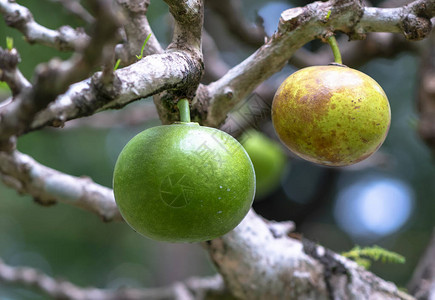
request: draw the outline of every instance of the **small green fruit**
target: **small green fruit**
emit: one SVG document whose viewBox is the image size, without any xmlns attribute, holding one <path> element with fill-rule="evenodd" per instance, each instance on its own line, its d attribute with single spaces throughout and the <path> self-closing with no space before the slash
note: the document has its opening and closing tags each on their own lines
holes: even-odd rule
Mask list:
<svg viewBox="0 0 435 300">
<path fill-rule="evenodd" d="M 267 195 L 279 186 L 281 177 L 285 168 L 287 159 L 281 145 L 260 132 L 255 130 L 249 130 L 243 134 L 240 140 L 251 159 L 254 166 L 256 177 L 256 200 L 259 200 Z"/>
<path fill-rule="evenodd" d="M 208 240 L 218 237 L 228 232 L 238 225 L 250 209 L 255 193 L 255 175 L 252 163 L 244 148 L 231 136 L 217 129 L 200 126 L 196 123 L 180 123 L 171 125 L 153 127 L 138 134 L 124 147 L 117 160 L 114 172 L 114 191 L 116 202 L 123 217 L 132 228 L 144 236 L 157 240 L 173 242 L 196 242 Z"/>
<path fill-rule="evenodd" d="M 344 166 L 356 163 L 366 158 L 372 154 L 381 146 L 385 139 L 390 125 L 391 116 L 389 103 L 386 95 L 378 83 L 370 77 L 359 71 L 343 66 L 328 65 L 330 66 L 317 66 L 304 68 L 290 75 L 281 85 L 275 95 L 272 106 L 272 119 L 276 132 L 283 143 L 293 152 L 300 157 L 315 163 L 331 166 Z"/>
</svg>

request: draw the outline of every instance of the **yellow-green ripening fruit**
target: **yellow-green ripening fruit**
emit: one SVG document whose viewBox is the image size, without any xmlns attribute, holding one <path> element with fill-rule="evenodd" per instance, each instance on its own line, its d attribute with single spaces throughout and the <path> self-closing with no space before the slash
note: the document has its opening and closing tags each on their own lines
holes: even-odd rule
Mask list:
<svg viewBox="0 0 435 300">
<path fill-rule="evenodd" d="M 390 126 L 391 116 L 390 107 L 386 94 L 378 83 L 367 75 L 359 71 L 344 66 L 331 65 L 327 66 L 315 66 L 302 69 L 289 76 L 281 85 L 275 94 L 272 106 L 272 119 L 274 127 L 281 141 L 296 155 L 308 161 L 327 166 L 347 166 L 358 162 L 370 156 L 381 146 L 385 139 Z"/>
<path fill-rule="evenodd" d="M 253 130 L 249 130 L 243 134 L 240 140 L 244 148 L 245 148 L 253 163 L 256 175 L 256 200 L 260 200 L 275 190 L 279 186 L 281 177 L 286 166 L 287 158 L 280 144 L 274 141 L 259 131 Z"/>
</svg>

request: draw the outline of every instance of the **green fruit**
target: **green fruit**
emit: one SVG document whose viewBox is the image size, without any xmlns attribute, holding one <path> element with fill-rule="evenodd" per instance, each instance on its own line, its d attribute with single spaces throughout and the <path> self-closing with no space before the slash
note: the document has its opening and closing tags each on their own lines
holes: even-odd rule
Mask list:
<svg viewBox="0 0 435 300">
<path fill-rule="evenodd" d="M 144 236 L 157 240 L 173 242 L 196 242 L 208 240 L 218 237 L 228 232 L 238 225 L 250 209 L 255 193 L 255 175 L 252 163 L 244 148 L 231 136 L 217 129 L 200 126 L 196 123 L 179 123 L 177 124 L 153 127 L 138 134 L 124 147 L 117 160 L 114 172 L 114 191 L 116 202 L 123 217 L 132 228 Z"/>
<path fill-rule="evenodd" d="M 260 199 L 266 196 L 279 186 L 281 177 L 285 168 L 287 159 L 281 145 L 260 132 L 254 130 L 246 131 L 241 138 L 241 142 L 251 159 L 253 164 L 256 176 L 256 200 Z"/>
<path fill-rule="evenodd" d="M 356 163 L 366 158 L 375 152 L 382 144 L 386 137 L 390 125 L 391 115 L 388 100 L 380 85 L 370 77 L 359 71 L 343 66 L 328 65 L 304 68 L 290 75 L 281 85 L 275 95 L 272 106 L 272 119 L 276 132 L 283 143 L 293 152 L 300 157 L 315 163 L 331 166 L 344 166 Z"/>
</svg>

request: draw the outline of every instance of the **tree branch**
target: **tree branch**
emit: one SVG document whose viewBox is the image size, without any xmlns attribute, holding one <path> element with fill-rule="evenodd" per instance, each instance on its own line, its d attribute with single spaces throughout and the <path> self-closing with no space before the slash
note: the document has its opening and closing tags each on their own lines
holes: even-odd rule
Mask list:
<svg viewBox="0 0 435 300">
<path fill-rule="evenodd" d="M 35 288 L 39 291 L 53 298 L 58 299 L 85 300 L 116 300 L 121 299 L 125 300 L 168 299 L 185 300 L 204 299 L 206 295 L 220 295 L 218 296 L 229 295 L 223 284 L 222 278 L 218 275 L 202 278 L 196 277 L 188 279 L 182 282 L 177 282 L 169 286 L 165 287 L 141 289 L 133 288 L 122 288 L 117 290 L 101 289 L 90 287 L 83 288 L 64 280 L 53 278 L 35 269 L 27 267 L 16 267 L 7 265 L 0 258 L 0 281 L 8 284 L 30 286 Z"/>
<path fill-rule="evenodd" d="M 183 51 L 172 51 L 161 54 L 156 54 L 145 57 L 136 63 L 116 71 L 115 76 L 114 84 L 108 91 L 99 85 L 98 74 L 92 78 L 72 85 L 67 92 L 59 97 L 46 109 L 39 114 L 35 119 L 28 130 L 34 130 L 48 125 L 57 126 L 62 126 L 66 121 L 77 118 L 94 114 L 99 111 L 112 108 L 120 108 L 131 102 L 153 95 L 164 90 L 177 88 L 194 85 L 196 81 L 192 74 L 197 74 L 201 72 L 201 67 L 196 60 L 192 59 L 191 55 Z"/>
<path fill-rule="evenodd" d="M 367 7 L 364 9 L 364 13 L 360 21 L 355 28 L 355 32 L 358 34 L 364 34 L 368 29 L 375 28 L 377 29 L 369 31 L 392 32 L 402 33 L 408 40 L 420 40 L 427 37 L 432 29 L 431 18 L 435 16 L 435 2 L 428 0 L 418 0 L 404 6 L 397 8 L 380 8 Z"/>
<path fill-rule="evenodd" d="M 162 93 L 154 96 L 154 101 L 160 118 L 164 124 L 172 123 L 176 120 L 179 120 L 178 112 L 175 108 L 175 104 L 178 99 L 183 98 L 192 99 L 196 92 L 203 74 L 204 67 L 202 49 L 202 32 L 204 11 L 203 10 L 203 0 L 195 0 L 191 1 L 187 0 L 165 0 L 169 8 L 169 10 L 175 21 L 172 40 L 168 46 L 166 51 L 185 51 L 189 53 L 199 67 L 197 72 L 191 74 L 191 84 L 185 85 L 180 88 Z"/>
<path fill-rule="evenodd" d="M 402 292 L 393 284 L 382 280 L 351 261 L 309 241 L 305 240 L 300 241 L 289 237 L 282 231 L 278 234 L 261 218 L 251 211 L 238 227 L 224 236 L 211 241 L 204 244 L 228 287 L 236 297 L 243 299 L 403 299 L 413 299 L 412 297 Z"/>
<path fill-rule="evenodd" d="M 421 51 L 424 45 L 420 43 L 411 43 L 402 36 L 395 34 L 383 32 L 375 32 L 367 35 L 367 39 L 349 42 L 347 42 L 346 36 L 338 40 L 343 59 L 343 63 L 348 66 L 355 68 L 362 65 L 375 58 L 383 57 L 390 58 L 395 56 L 400 53 L 407 51 L 417 52 Z M 329 46 L 325 45 L 315 52 L 312 52 L 304 48 L 298 49 L 290 59 L 289 63 L 298 68 L 301 68 L 314 65 L 324 65 L 334 61 L 332 52 Z"/>
<path fill-rule="evenodd" d="M 6 49 L 2 49 L 0 46 L 0 81 L 6 82 L 11 90 L 13 97 L 17 95 L 25 89 L 31 88 L 31 84 L 23 75 L 18 68 L 18 64 L 21 60 L 20 56 L 17 50 L 14 48 L 10 50 Z"/>
<path fill-rule="evenodd" d="M 169 7 L 169 11 L 174 18 L 175 22 L 174 30 L 171 44 L 168 47 L 168 49 L 183 49 L 195 53 L 195 55 L 202 59 L 201 42 L 203 19 L 203 0 L 196 0 L 192 1 L 186 0 L 164 0 Z"/>
<path fill-rule="evenodd" d="M 5 107 L 1 113 L 0 124 L 0 143 L 6 145 L 10 138 L 15 135 L 19 135 L 25 132 L 34 118 L 35 114 L 42 110 L 60 94 L 66 91 L 70 84 L 86 77 L 101 60 L 102 53 L 106 45 L 112 43 L 119 24 L 110 2 L 105 0 L 93 0 L 92 4 L 97 12 L 95 27 L 89 44 L 85 47 L 81 53 L 73 55 L 69 60 L 63 61 L 56 59 L 51 60 L 48 64 L 43 64 L 39 65 L 36 71 L 33 87 L 22 91 L 15 99 L 12 103 Z"/>
<path fill-rule="evenodd" d="M 69 51 L 83 48 L 88 43 L 89 38 L 82 29 L 74 29 L 69 26 L 64 26 L 56 30 L 49 29 L 35 22 L 32 14 L 27 8 L 9 0 L 0 0 L 0 12 L 3 16 L 7 25 L 11 27 L 15 28 L 21 32 L 29 43 L 38 43 L 64 51 Z"/>
<path fill-rule="evenodd" d="M 40 164 L 30 157 L 17 151 L 15 151 L 9 154 L 5 152 L 0 152 L 0 177 L 4 183 L 21 193 L 29 194 L 34 197 L 35 201 L 43 205 L 51 205 L 58 201 L 90 211 L 98 215 L 105 221 L 119 221 L 123 220 L 119 212 L 115 202 L 112 190 L 103 186 L 94 183 L 90 178 L 84 177 L 76 177 L 65 174 Z"/>
<path fill-rule="evenodd" d="M 217 127 L 224 121 L 227 114 L 233 107 L 253 91 L 255 87 L 283 67 L 296 50 L 313 39 L 330 34 L 332 30 L 339 30 L 346 33 L 354 38 L 361 38 L 365 32 L 387 31 L 394 32 L 403 32 L 408 39 L 420 39 L 427 35 L 432 27 L 430 19 L 434 14 L 434 2 L 419 0 L 400 8 L 371 8 L 363 7 L 360 1 L 338 1 L 314 2 L 302 8 L 296 8 L 287 10 L 282 13 L 279 26 L 277 31 L 266 44 L 261 47 L 253 54 L 231 70 L 219 80 L 210 84 L 207 88 L 204 98 L 198 100 L 198 105 L 208 106 L 207 118 L 202 122 L 208 126 Z M 331 11 L 330 18 L 326 20 L 327 13 Z"/>
</svg>

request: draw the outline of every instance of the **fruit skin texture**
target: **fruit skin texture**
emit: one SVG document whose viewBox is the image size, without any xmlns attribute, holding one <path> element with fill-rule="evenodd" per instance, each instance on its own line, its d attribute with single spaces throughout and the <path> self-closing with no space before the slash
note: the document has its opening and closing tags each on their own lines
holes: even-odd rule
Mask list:
<svg viewBox="0 0 435 300">
<path fill-rule="evenodd" d="M 312 162 L 329 166 L 344 166 L 356 163 L 366 158 L 372 154 L 381 146 L 385 139 L 390 125 L 391 115 L 389 103 L 386 95 L 378 83 L 367 75 L 359 71 L 343 66 L 328 65 L 330 66 L 315 66 L 302 69 L 289 76 L 281 85 L 275 94 L 272 106 L 272 119 L 274 127 L 281 141 L 293 152 L 300 157 Z"/>
<path fill-rule="evenodd" d="M 231 136 L 217 129 L 200 126 L 196 123 L 181 123 L 177 124 L 153 127 L 138 134 L 126 145 L 120 154 L 115 166 L 113 183 L 116 202 L 124 219 L 135 230 L 141 234 L 152 239 L 173 242 L 196 242 L 208 240 L 218 237 L 228 232 L 238 225 L 250 209 L 255 193 L 255 175 L 252 163 L 244 148 Z"/>
<path fill-rule="evenodd" d="M 244 133 L 240 139 L 241 143 L 249 155 L 254 166 L 256 177 L 256 200 L 260 200 L 266 196 L 278 187 L 280 183 L 280 179 L 284 171 L 287 164 L 287 158 L 281 145 L 260 132 L 255 130 L 249 130 Z"/>
</svg>

